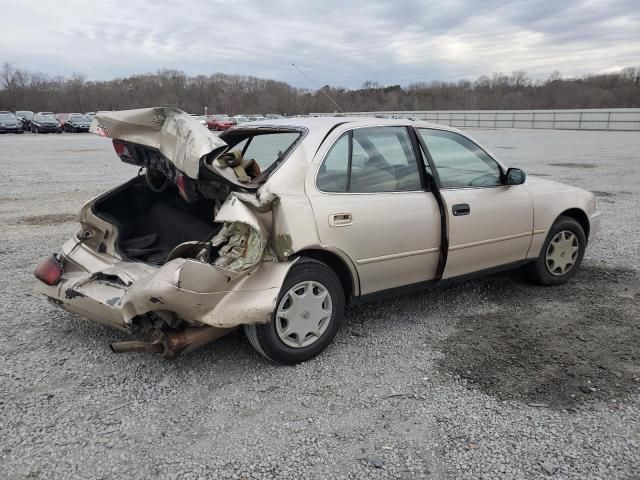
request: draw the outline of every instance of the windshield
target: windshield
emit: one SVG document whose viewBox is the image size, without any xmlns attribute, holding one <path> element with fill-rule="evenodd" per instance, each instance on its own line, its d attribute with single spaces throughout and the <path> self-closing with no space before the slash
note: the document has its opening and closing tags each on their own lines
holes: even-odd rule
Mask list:
<svg viewBox="0 0 640 480">
<path fill-rule="evenodd" d="M 38 115 L 34 118 L 39 121 L 43 121 L 56 122 L 56 119 L 52 116 L 54 115 Z"/>
<path fill-rule="evenodd" d="M 214 120 L 221 121 L 227 121 L 229 118 L 225 115 L 215 115 L 212 117 Z"/>
<path fill-rule="evenodd" d="M 12 114 L 0 114 L 0 122 L 7 121 L 15 121 L 16 119 L 16 117 Z"/>
<path fill-rule="evenodd" d="M 87 116 L 71 116 L 70 119 L 70 121 L 75 122 L 90 122 L 93 120 Z"/>
</svg>

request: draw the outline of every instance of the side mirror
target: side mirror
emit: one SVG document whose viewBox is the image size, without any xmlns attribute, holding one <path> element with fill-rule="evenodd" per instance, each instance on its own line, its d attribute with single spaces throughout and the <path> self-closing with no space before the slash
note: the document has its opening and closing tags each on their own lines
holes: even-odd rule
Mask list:
<svg viewBox="0 0 640 480">
<path fill-rule="evenodd" d="M 526 179 L 526 175 L 524 171 L 518 168 L 508 168 L 505 178 L 505 185 L 520 185 L 524 183 Z"/>
</svg>

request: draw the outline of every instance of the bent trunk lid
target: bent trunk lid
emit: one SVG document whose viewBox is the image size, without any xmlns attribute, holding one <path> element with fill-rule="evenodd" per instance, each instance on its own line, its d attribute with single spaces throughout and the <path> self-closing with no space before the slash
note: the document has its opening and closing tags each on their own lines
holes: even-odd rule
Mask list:
<svg viewBox="0 0 640 480">
<path fill-rule="evenodd" d="M 89 130 L 101 136 L 149 147 L 160 152 L 166 159 L 187 176 L 193 179 L 198 179 L 202 158 L 207 158 L 207 166 L 226 178 L 211 162 L 226 150 L 229 145 L 200 124 L 195 118 L 179 109 L 168 107 L 147 108 L 98 113 Z"/>
</svg>

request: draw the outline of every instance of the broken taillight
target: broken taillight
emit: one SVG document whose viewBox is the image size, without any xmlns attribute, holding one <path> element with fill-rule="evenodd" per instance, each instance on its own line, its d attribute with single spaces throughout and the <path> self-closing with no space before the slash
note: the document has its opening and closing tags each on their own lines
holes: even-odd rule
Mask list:
<svg viewBox="0 0 640 480">
<path fill-rule="evenodd" d="M 63 266 L 59 259 L 54 255 L 53 255 L 41 261 L 37 266 L 34 272 L 36 278 L 48 285 L 54 285 L 58 283 L 63 273 Z"/>
<path fill-rule="evenodd" d="M 115 151 L 118 156 L 121 156 L 127 153 L 127 149 L 125 144 L 122 140 L 113 139 L 113 141 L 112 141 Z"/>
<path fill-rule="evenodd" d="M 175 183 L 178 188 L 178 191 L 180 195 L 186 202 L 190 203 L 194 203 L 197 199 L 197 193 L 193 185 L 186 176 L 181 173 L 178 173 L 175 178 Z"/>
</svg>

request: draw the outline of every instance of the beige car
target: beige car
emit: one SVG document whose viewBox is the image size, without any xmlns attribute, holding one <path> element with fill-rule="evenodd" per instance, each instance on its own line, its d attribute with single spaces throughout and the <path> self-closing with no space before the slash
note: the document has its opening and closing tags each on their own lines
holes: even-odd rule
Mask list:
<svg viewBox="0 0 640 480">
<path fill-rule="evenodd" d="M 247 123 L 216 136 L 187 114 L 171 107 L 99 113 L 91 131 L 113 139 L 114 148 L 122 161 L 142 167 L 140 175 L 87 203 L 79 213 L 80 228 L 56 255 L 41 262 L 36 270 L 37 290 L 61 308 L 129 332 L 142 340 L 112 344 L 112 350 L 159 352 L 170 358 L 205 344 L 240 326 L 256 350 L 273 361 L 292 363 L 308 360 L 326 348 L 341 325 L 345 305 L 520 266 L 534 282 L 546 285 L 563 284 L 577 272 L 589 240 L 599 227 L 599 215 L 593 193 L 547 180 L 529 178 L 519 169 L 506 167 L 476 142 L 456 129 L 417 121 L 370 118 L 296 118 Z"/>
</svg>

